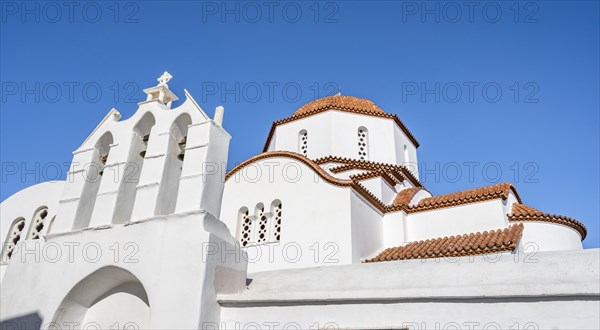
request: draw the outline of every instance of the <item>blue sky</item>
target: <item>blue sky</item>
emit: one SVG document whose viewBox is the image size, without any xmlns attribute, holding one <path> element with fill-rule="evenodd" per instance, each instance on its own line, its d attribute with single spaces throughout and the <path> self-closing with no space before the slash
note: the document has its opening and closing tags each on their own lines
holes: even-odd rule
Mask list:
<svg viewBox="0 0 600 330">
<path fill-rule="evenodd" d="M 155 79 L 166 69 L 175 77 L 169 85 L 181 98 L 185 87 L 211 116 L 216 105 L 225 105 L 225 127 L 233 137 L 230 148 L 229 167 L 261 152 L 272 121 L 288 116 L 305 102 L 337 92 L 371 99 L 388 112 L 397 114 L 420 141 L 421 180 L 434 195 L 506 181 L 514 182 L 524 202 L 545 212 L 567 215 L 584 222 L 589 232 L 584 247 L 599 247 L 599 58 L 599 6 L 597 1 L 489 2 L 382 1 L 294 2 L 191 2 L 185 1 L 103 2 L 24 2 L 2 1 L 0 40 L 2 95 L 0 116 L 2 177 L 0 196 L 2 200 L 35 182 L 64 178 L 72 153 L 113 106 L 127 118 L 137 110 L 136 102 L 144 98 L 142 89 L 156 84 Z"/>
</svg>

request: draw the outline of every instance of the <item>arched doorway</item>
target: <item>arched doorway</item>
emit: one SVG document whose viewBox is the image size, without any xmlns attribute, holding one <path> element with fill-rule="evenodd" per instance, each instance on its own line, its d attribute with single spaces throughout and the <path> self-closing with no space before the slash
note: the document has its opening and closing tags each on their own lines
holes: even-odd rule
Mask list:
<svg viewBox="0 0 600 330">
<path fill-rule="evenodd" d="M 147 294 L 141 282 L 131 273 L 118 267 L 108 266 L 96 271 L 82 280 L 68 293 L 57 310 L 53 318 L 53 323 L 63 329 L 68 326 L 75 329 L 150 329 L 150 306 Z"/>
</svg>

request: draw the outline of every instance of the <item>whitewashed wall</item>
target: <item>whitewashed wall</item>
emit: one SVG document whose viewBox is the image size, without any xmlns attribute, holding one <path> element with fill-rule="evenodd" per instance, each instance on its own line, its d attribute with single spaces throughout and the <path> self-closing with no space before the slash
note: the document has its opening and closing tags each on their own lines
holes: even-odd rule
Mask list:
<svg viewBox="0 0 600 330">
<path fill-rule="evenodd" d="M 529 252 L 540 251 L 580 250 L 583 248 L 580 234 L 574 229 L 570 227 L 558 224 L 539 222 L 522 222 L 524 225 L 524 231 L 519 246 L 521 251 Z"/>
<path fill-rule="evenodd" d="M 157 215 L 174 213 L 176 208 L 180 211 L 202 208 L 217 216 L 220 209 L 221 192 L 230 136 L 204 113 L 190 95 L 186 93 L 186 101 L 174 110 L 157 101 L 141 103 L 137 112 L 127 120 L 120 121 L 120 115 L 114 108 L 75 152 L 65 188 L 60 199 L 60 206 L 56 230 L 61 232 L 139 220 Z M 180 150 L 176 143 L 187 135 L 187 145 L 183 162 L 176 158 Z M 103 176 L 98 176 L 99 154 L 108 154 Z M 139 153 L 143 149 L 142 136 L 150 134 L 145 156 L 140 158 Z M 210 194 L 205 191 L 210 188 Z"/>
<path fill-rule="evenodd" d="M 380 200 L 386 205 L 392 204 L 395 197 L 397 193 L 395 187 L 390 186 L 385 180 L 380 177 L 376 177 L 366 180 L 362 180 L 360 183 L 372 193 Z"/>
<path fill-rule="evenodd" d="M 458 235 L 495 229 L 502 229 L 507 227 L 502 200 L 499 199 L 475 203 L 465 204 L 452 207 L 438 209 L 408 214 L 406 218 L 407 237 L 407 241 L 415 241 L 454 235 Z"/>
<path fill-rule="evenodd" d="M 352 263 L 359 263 L 363 260 L 380 251 L 384 248 L 383 231 L 382 214 L 372 206 L 365 201 L 363 197 L 355 192 L 352 192 L 351 197 L 352 238 L 352 250 L 353 252 Z"/>
<path fill-rule="evenodd" d="M 314 159 L 331 155 L 355 159 L 359 159 L 358 150 L 358 128 L 365 127 L 368 131 L 368 160 L 392 164 L 402 164 L 404 160 L 403 146 L 407 146 L 411 162 L 417 162 L 416 148 L 392 119 L 380 118 L 371 116 L 338 111 L 327 111 L 277 126 L 274 136 L 268 151 L 282 150 L 298 152 L 298 134 L 301 130 L 306 129 L 309 137 L 308 157 Z"/>
<path fill-rule="evenodd" d="M 134 300 L 131 294 L 142 298 L 121 285 L 128 283 L 138 283 L 147 294 L 150 313 L 150 329 L 196 329 L 201 319 L 219 321 L 220 310 L 214 299 L 217 289 L 233 292 L 241 291 L 245 286 L 245 262 L 236 261 L 235 255 L 226 255 L 217 250 L 235 251 L 234 241 L 223 224 L 206 212 L 197 211 L 191 213 L 158 217 L 132 225 L 113 225 L 109 228 L 51 235 L 45 240 L 25 241 L 12 259 L 3 278 L 0 300 L 0 313 L 3 321 L 21 315 L 38 314 L 43 324 L 48 325 L 51 321 L 59 322 L 61 328 L 72 327 L 65 322 L 82 322 L 86 319 L 101 322 L 106 319 L 97 316 L 98 311 L 104 309 L 117 316 L 124 306 L 105 306 L 92 304 L 116 293 L 129 293 L 129 301 Z M 144 321 L 137 312 L 145 313 L 143 308 L 136 308 L 136 314 L 130 315 L 128 319 L 133 322 Z M 66 313 L 60 313 L 64 307 Z"/>
<path fill-rule="evenodd" d="M 402 210 L 397 212 L 388 213 L 383 216 L 382 222 L 383 240 L 383 244 L 385 248 L 394 247 L 403 245 L 406 241 L 406 231 L 407 233 L 406 224 L 406 214 Z M 367 257 L 374 257 L 379 253 L 375 253 Z"/>
<path fill-rule="evenodd" d="M 289 268 L 298 268 L 329 264 L 330 259 L 326 257 L 335 247 L 326 244 L 334 242 L 339 248 L 335 263 L 347 264 L 352 262 L 352 215 L 350 189 L 333 185 L 324 181 L 308 166 L 294 159 L 283 157 L 273 157 L 254 162 L 238 172 L 226 181 L 221 214 L 221 218 L 226 224 L 233 235 L 237 234 L 239 239 L 238 214 L 240 209 L 245 206 L 252 212 L 258 203 L 268 206 L 274 200 L 281 200 L 282 206 L 281 242 L 268 244 L 246 248 L 249 256 L 249 272 Z M 298 257 L 296 251 L 302 254 Z"/>
<path fill-rule="evenodd" d="M 317 329 L 364 329 L 598 329 L 600 325 L 600 302 L 599 273 L 600 249 L 538 253 L 532 258 L 516 258 L 511 253 L 489 258 L 479 256 L 448 260 L 435 259 L 385 262 L 271 272 L 251 275 L 253 282 L 249 289 L 239 294 L 222 294 L 217 297 L 223 307 L 220 326 L 230 329 Z"/>
<path fill-rule="evenodd" d="M 29 187 L 18 192 L 2 202 L 0 209 L 0 238 L 2 245 L 0 245 L 0 252 L 4 249 L 11 228 L 14 221 L 20 218 L 24 218 L 26 226 L 22 229 L 20 242 L 27 240 L 27 234 L 31 231 L 33 223 L 33 218 L 37 210 L 43 207 L 48 207 L 48 214 L 44 220 L 44 227 L 40 234 L 43 235 L 47 234 L 49 229 L 54 225 L 53 220 L 57 214 L 59 196 L 62 192 L 64 185 L 64 181 L 52 181 L 38 184 Z M 6 263 L 0 263 L 0 283 L 7 266 Z"/>
</svg>

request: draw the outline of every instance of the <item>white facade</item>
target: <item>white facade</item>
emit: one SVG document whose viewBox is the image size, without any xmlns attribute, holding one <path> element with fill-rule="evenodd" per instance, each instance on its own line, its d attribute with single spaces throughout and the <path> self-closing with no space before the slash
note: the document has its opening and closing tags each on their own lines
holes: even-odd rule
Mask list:
<svg viewBox="0 0 600 330">
<path fill-rule="evenodd" d="M 177 97 L 166 85 L 171 77 L 165 72 L 158 85 L 145 90 L 149 97 L 132 117 L 124 121 L 114 108 L 75 152 L 66 182 L 45 182 L 19 192 L 1 203 L 0 238 L 2 242 L 0 313 L 2 329 L 45 329 L 51 326 L 74 329 L 301 329 L 458 328 L 519 328 L 600 328 L 599 250 L 582 250 L 585 227 L 573 219 L 545 214 L 524 206 L 514 187 L 506 184 L 435 197 L 418 181 L 416 141 L 400 121 L 366 100 L 339 95 L 311 102 L 290 118 L 274 124 L 264 152 L 225 173 L 230 136 L 223 128 L 223 107 L 217 108 L 215 119 L 210 119 L 187 92 L 181 105 L 171 108 Z M 513 247 L 491 255 L 484 249 L 502 245 L 500 240 L 479 242 L 483 252 L 453 257 L 401 260 L 371 263 L 386 249 L 425 245 L 432 240 L 488 234 L 522 223 L 524 227 Z"/>
<path fill-rule="evenodd" d="M 366 115 L 336 111 L 327 111 L 299 120 L 277 126 L 274 136 L 266 151 L 284 150 L 301 153 L 300 133 L 304 131 L 308 134 L 308 158 L 315 159 L 332 155 L 349 158 L 359 159 L 358 131 L 364 129 L 368 138 L 367 153 L 366 160 L 391 164 L 403 164 L 418 163 L 416 149 L 413 143 L 393 120 Z"/>
</svg>

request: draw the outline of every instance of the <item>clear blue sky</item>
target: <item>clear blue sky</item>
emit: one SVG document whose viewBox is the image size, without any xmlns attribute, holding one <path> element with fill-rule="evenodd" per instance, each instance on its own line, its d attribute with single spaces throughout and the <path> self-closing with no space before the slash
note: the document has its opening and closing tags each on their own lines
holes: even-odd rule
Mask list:
<svg viewBox="0 0 600 330">
<path fill-rule="evenodd" d="M 524 203 L 550 213 L 567 215 L 584 222 L 590 232 L 584 246 L 599 247 L 599 30 L 599 7 L 597 1 L 476 2 L 470 7 L 464 2 L 412 2 L 362 1 L 269 3 L 160 1 L 126 2 L 77 2 L 68 6 L 61 2 L 2 2 L 1 43 L 1 157 L 2 167 L 1 200 L 41 180 L 63 178 L 72 153 L 114 105 L 127 119 L 137 109 L 136 102 L 144 97 L 141 89 L 157 84 L 155 79 L 166 69 L 174 76 L 169 87 L 182 98 L 186 87 L 210 115 L 219 104 L 226 106 L 225 127 L 232 134 L 229 168 L 261 151 L 272 121 L 289 116 L 295 109 L 318 96 L 336 93 L 339 85 L 343 94 L 370 98 L 386 111 L 399 115 L 421 143 L 419 159 L 430 173 L 420 178 L 434 195 L 505 181 L 514 181 Z"/>
</svg>

